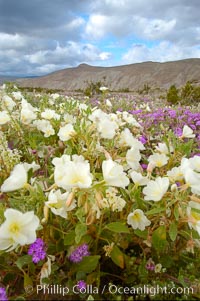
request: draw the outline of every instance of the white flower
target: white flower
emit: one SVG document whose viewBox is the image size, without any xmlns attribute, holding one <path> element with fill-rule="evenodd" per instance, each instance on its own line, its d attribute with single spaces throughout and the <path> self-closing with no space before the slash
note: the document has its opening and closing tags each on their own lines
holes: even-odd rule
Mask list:
<svg viewBox="0 0 200 301">
<path fill-rule="evenodd" d="M 131 114 L 126 111 L 123 111 L 122 114 L 122 118 L 129 124 L 136 127 L 141 128 L 142 128 L 142 127 Z"/>
<path fill-rule="evenodd" d="M 88 119 L 89 117 L 89 121 L 90 120 L 96 124 L 100 121 L 105 118 L 107 118 L 107 114 L 100 109 L 97 109 L 93 111 L 91 115 L 89 115 Z"/>
<path fill-rule="evenodd" d="M 184 125 L 182 133 L 181 138 L 194 138 L 195 137 L 195 133 L 194 135 L 193 131 L 189 126 L 185 125 Z"/>
<path fill-rule="evenodd" d="M 178 187 L 176 183 L 175 183 L 173 184 L 172 184 L 170 189 L 171 189 L 172 192 L 176 192 L 178 189 Z"/>
<path fill-rule="evenodd" d="M 129 180 L 123 170 L 123 166 L 115 162 L 111 159 L 110 159 L 102 162 L 102 166 L 103 176 L 106 183 L 106 185 L 114 186 L 119 187 L 125 188 L 129 184 Z"/>
<path fill-rule="evenodd" d="M 30 124 L 31 122 L 37 118 L 37 116 L 35 112 L 31 110 L 26 109 L 22 109 L 21 112 L 20 118 L 22 123 L 26 124 Z"/>
<path fill-rule="evenodd" d="M 76 131 L 74 129 L 73 125 L 69 123 L 70 124 L 68 124 L 64 126 L 59 129 L 58 135 L 61 141 L 67 141 L 71 139 L 75 134 L 76 136 Z"/>
<path fill-rule="evenodd" d="M 116 133 L 116 129 L 118 129 L 118 124 L 117 126 L 116 122 L 110 120 L 107 117 L 100 120 L 97 125 L 97 129 L 100 134 L 101 137 L 107 139 L 113 139 Z"/>
<path fill-rule="evenodd" d="M 54 190 L 51 190 L 48 196 L 48 200 L 49 201 L 45 202 L 46 206 L 50 208 L 52 212 L 56 215 L 58 215 L 64 218 L 67 218 L 67 212 L 72 210 L 76 207 L 76 203 L 74 199 L 70 205 L 71 206 L 67 206 L 66 202 L 69 195 L 69 192 L 61 193 L 60 189 L 56 190 L 52 189 Z"/>
<path fill-rule="evenodd" d="M 192 193 L 200 195 L 200 173 L 198 173 L 194 171 L 190 168 L 186 169 L 188 170 L 184 170 L 184 178 L 186 183 L 191 189 L 191 191 Z"/>
<path fill-rule="evenodd" d="M 57 93 L 54 93 L 50 95 L 51 98 L 55 100 L 61 96 Z"/>
<path fill-rule="evenodd" d="M 108 87 L 103 86 L 98 89 L 103 92 L 104 92 L 110 89 L 106 88 Z"/>
<path fill-rule="evenodd" d="M 200 204 L 196 202 L 192 201 L 191 200 L 188 204 L 187 210 L 188 222 L 189 227 L 192 229 L 192 228 L 197 231 L 200 236 Z"/>
<path fill-rule="evenodd" d="M 48 120 L 53 119 L 59 120 L 60 119 L 60 115 L 59 115 L 54 111 L 56 110 L 48 109 L 44 109 L 46 110 L 41 113 L 41 117 Z"/>
<path fill-rule="evenodd" d="M 12 99 L 12 98 L 7 95 L 4 95 L 2 98 L 2 104 L 3 108 L 8 110 L 10 111 L 14 110 L 13 109 L 16 105 L 16 104 Z"/>
<path fill-rule="evenodd" d="M 172 146 L 170 144 L 169 149 L 166 143 L 158 143 L 158 146 L 156 146 L 156 150 L 162 154 L 168 155 L 170 153 L 174 151 L 172 150 L 174 150 Z"/>
<path fill-rule="evenodd" d="M 119 196 L 114 197 L 116 198 L 110 199 L 109 198 L 109 203 L 112 210 L 113 211 L 121 212 L 124 207 L 125 207 L 126 203 L 126 201 Z"/>
<path fill-rule="evenodd" d="M 74 124 L 76 121 L 76 120 L 75 116 L 72 115 L 68 113 L 65 113 L 63 117 L 65 122 L 68 123 Z"/>
<path fill-rule="evenodd" d="M 181 161 L 181 163 L 180 167 L 183 174 L 185 174 L 183 173 L 189 169 L 192 169 L 192 167 L 188 158 L 183 157 Z"/>
<path fill-rule="evenodd" d="M 0 125 L 6 124 L 6 123 L 10 121 L 10 117 L 7 111 L 0 111 Z"/>
<path fill-rule="evenodd" d="M 55 131 L 52 126 L 49 120 L 36 120 L 33 122 L 33 126 L 34 125 L 36 126 L 38 130 L 42 131 L 44 133 L 44 137 L 48 137 L 55 134 Z"/>
<path fill-rule="evenodd" d="M 84 188 L 88 188 L 91 186 L 92 182 L 92 175 L 90 172 L 90 166 L 88 161 L 84 160 L 83 156 L 79 156 L 75 155 L 72 156 L 72 160 L 71 161 L 70 156 L 64 155 L 60 158 L 54 158 L 52 162 L 55 165 L 54 176 L 55 183 L 60 187 L 66 190 L 67 190 L 74 187 Z"/>
<path fill-rule="evenodd" d="M 162 264 L 158 263 L 159 264 L 156 264 L 155 268 L 154 272 L 155 270 L 155 273 L 160 273 L 162 269 Z"/>
<path fill-rule="evenodd" d="M 29 124 L 34 120 L 38 117 L 37 116 L 35 112 L 38 110 L 35 108 L 29 103 L 24 99 L 22 99 L 21 103 L 22 107 L 20 115 L 21 121 L 21 122 L 25 124 Z"/>
<path fill-rule="evenodd" d="M 145 148 L 143 144 L 136 138 L 133 135 L 128 128 L 126 128 L 121 132 L 119 141 L 119 145 L 123 147 L 124 146 L 134 147 L 139 149 L 140 150 L 144 150 Z"/>
<path fill-rule="evenodd" d="M 181 168 L 180 166 L 178 167 L 173 167 L 171 170 L 167 171 L 167 175 L 172 182 L 181 181 L 183 178 L 183 171 L 182 173 Z"/>
<path fill-rule="evenodd" d="M 130 167 L 134 170 L 138 170 L 140 167 L 139 161 L 141 160 L 141 155 L 139 149 L 137 147 L 133 147 L 127 151 L 126 156 L 126 161 Z"/>
<path fill-rule="evenodd" d="M 153 163 L 155 167 L 161 167 L 167 164 L 167 163 L 169 159 L 165 154 L 160 154 L 156 153 L 154 154 L 149 156 L 148 161 L 151 163 Z"/>
<path fill-rule="evenodd" d="M 147 184 L 149 181 L 150 180 L 146 177 L 142 176 L 142 174 L 135 171 L 132 171 L 130 174 L 132 180 L 136 185 L 141 186 L 147 185 Z"/>
<path fill-rule="evenodd" d="M 15 92 L 14 90 L 12 93 L 13 97 L 17 100 L 19 100 L 23 99 L 23 96 L 20 91 Z"/>
<path fill-rule="evenodd" d="M 17 190 L 23 188 L 27 184 L 28 178 L 28 172 L 32 167 L 33 171 L 38 170 L 40 166 L 36 164 L 33 162 L 32 164 L 24 163 L 20 163 L 16 165 L 15 166 L 10 175 L 4 182 L 1 187 L 1 192 L 8 192 Z"/>
<path fill-rule="evenodd" d="M 116 121 L 111 120 L 111 116 L 99 109 L 97 109 L 89 116 L 89 120 L 90 120 L 96 125 L 97 129 L 97 130 L 102 138 L 113 139 L 116 133 L 116 129 L 119 127 Z"/>
<path fill-rule="evenodd" d="M 108 107 L 112 107 L 112 104 L 109 99 L 106 99 L 105 103 L 106 101 L 106 106 Z"/>
<path fill-rule="evenodd" d="M 120 212 L 125 207 L 126 203 L 126 201 L 116 194 L 118 193 L 118 192 L 116 188 L 110 187 L 106 190 L 106 198 L 104 198 L 100 199 L 99 204 L 100 202 L 100 208 L 108 208 L 110 207 L 112 211 L 116 211 Z"/>
<path fill-rule="evenodd" d="M 159 201 L 161 200 L 164 195 L 167 191 L 169 186 L 169 179 L 165 177 L 166 178 L 164 178 L 159 177 L 155 179 L 157 180 L 150 180 L 147 184 L 147 185 L 143 190 L 144 195 L 145 195 L 144 199 L 148 201 L 148 200 Z"/>
<path fill-rule="evenodd" d="M 77 105 L 79 106 L 77 107 L 81 110 L 79 111 L 83 111 L 88 109 L 88 107 L 85 103 L 81 103 Z"/>
<path fill-rule="evenodd" d="M 2 225 L 0 227 L 0 250 L 5 250 L 10 251 L 14 249 L 19 245 L 23 246 L 24 245 L 33 243 L 36 239 L 36 229 L 38 228 L 39 224 L 39 220 L 37 216 L 35 216 L 33 211 L 31 211 L 24 213 L 14 209 L 5 209 L 7 210 L 3 213 L 6 219 Z"/>
<path fill-rule="evenodd" d="M 146 226 L 149 226 L 151 223 L 151 221 L 147 219 L 147 218 L 142 210 L 138 209 L 137 209 L 128 215 L 127 219 L 127 223 L 132 226 L 133 229 L 141 229 L 139 230 L 144 231 Z"/>
<path fill-rule="evenodd" d="M 200 156 L 195 155 L 195 156 L 189 159 L 189 162 L 192 169 L 197 172 L 200 172 Z"/>
</svg>

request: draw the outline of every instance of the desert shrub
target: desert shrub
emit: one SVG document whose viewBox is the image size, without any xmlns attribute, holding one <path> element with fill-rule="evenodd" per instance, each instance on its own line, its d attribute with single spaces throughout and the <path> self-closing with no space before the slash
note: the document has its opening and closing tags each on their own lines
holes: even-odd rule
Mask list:
<svg viewBox="0 0 200 301">
<path fill-rule="evenodd" d="M 171 104 L 176 104 L 178 103 L 180 99 L 179 94 L 179 92 L 175 85 L 171 85 L 168 91 L 167 92 L 167 101 Z"/>
</svg>

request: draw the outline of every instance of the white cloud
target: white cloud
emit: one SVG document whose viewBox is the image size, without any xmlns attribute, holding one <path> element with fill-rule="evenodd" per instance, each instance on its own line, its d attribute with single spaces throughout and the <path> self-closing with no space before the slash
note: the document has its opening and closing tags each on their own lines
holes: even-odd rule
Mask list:
<svg viewBox="0 0 200 301">
<path fill-rule="evenodd" d="M 171 34 L 171 32 L 174 28 L 176 24 L 176 20 L 175 19 L 167 21 L 160 19 L 154 19 L 150 20 L 146 18 L 140 18 L 138 17 L 135 23 L 136 23 L 137 28 L 136 31 L 138 36 L 141 35 L 141 37 L 152 40 L 158 40 L 156 39 L 167 38 L 165 37 L 169 34 Z"/>
<path fill-rule="evenodd" d="M 1 32 L 0 33 L 0 48 L 1 50 L 5 49 L 16 48 L 24 48 L 26 45 L 26 38 L 16 33 L 17 34 L 9 34 Z"/>
<path fill-rule="evenodd" d="M 171 43 L 164 41 L 154 46 L 150 47 L 144 44 L 133 44 L 131 48 L 123 55 L 122 59 L 122 63 L 125 64 L 141 62 L 146 61 L 162 62 L 169 61 L 174 61 L 182 59 L 191 58 L 200 58 L 200 48 L 188 47 L 183 48 L 180 46 L 171 44 Z"/>
<path fill-rule="evenodd" d="M 63 63 L 63 65 L 65 65 L 71 61 L 73 65 L 73 61 L 79 62 L 80 61 L 87 61 L 104 60 L 109 58 L 109 53 L 101 52 L 98 48 L 91 44 L 82 44 L 71 41 L 67 43 L 67 45 L 62 47 L 58 44 L 56 48 L 55 49 L 39 51 L 29 55 L 24 56 L 28 62 L 35 64 L 59 64 Z"/>
</svg>

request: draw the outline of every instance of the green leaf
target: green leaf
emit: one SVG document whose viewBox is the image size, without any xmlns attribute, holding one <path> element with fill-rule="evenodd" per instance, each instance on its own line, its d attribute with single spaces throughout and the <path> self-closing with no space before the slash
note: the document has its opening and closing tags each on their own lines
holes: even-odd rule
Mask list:
<svg viewBox="0 0 200 301">
<path fill-rule="evenodd" d="M 162 266 L 166 268 L 170 268 L 173 264 L 174 266 L 174 262 L 171 256 L 167 255 L 163 256 L 159 259 L 159 261 L 162 265 Z"/>
<path fill-rule="evenodd" d="M 76 225 L 75 230 L 75 234 L 76 234 L 75 238 L 75 242 L 78 244 L 81 240 L 82 236 L 84 236 L 86 234 L 87 230 L 87 226 L 84 224 L 80 224 L 80 223 Z"/>
<path fill-rule="evenodd" d="M 177 224 L 174 220 L 170 225 L 169 230 L 169 235 L 172 241 L 175 241 L 177 236 L 178 231 L 177 230 Z"/>
<path fill-rule="evenodd" d="M 148 274 L 148 272 L 146 268 L 146 262 L 144 259 L 139 266 L 138 270 L 139 276 L 140 279 L 144 279 L 147 278 Z"/>
<path fill-rule="evenodd" d="M 154 208 L 146 212 L 146 215 L 153 215 L 164 211 L 167 209 L 164 207 L 157 207 L 159 208 Z"/>
<path fill-rule="evenodd" d="M 138 236 L 146 240 L 148 235 L 148 230 L 146 229 L 143 231 L 142 231 L 138 229 L 137 229 L 133 231 L 135 232 L 134 233 Z"/>
<path fill-rule="evenodd" d="M 120 249 L 115 245 L 112 250 L 110 254 L 112 261 L 118 266 L 123 269 L 125 264 L 124 263 L 124 255 Z"/>
<path fill-rule="evenodd" d="M 76 270 L 80 272 L 81 270 L 81 272 L 90 273 L 95 270 L 99 262 L 99 260 L 101 256 L 97 255 L 93 255 L 95 256 L 85 256 L 81 262 L 77 264 L 76 265 Z"/>
<path fill-rule="evenodd" d="M 159 227 L 153 232 L 152 239 L 152 243 L 153 247 L 159 251 L 163 251 L 166 246 L 167 243 L 166 238 L 166 228 L 165 226 L 161 226 Z"/>
<path fill-rule="evenodd" d="M 30 275 L 24 274 L 24 287 L 25 293 L 26 291 L 28 295 L 29 294 L 33 292 L 33 282 L 31 278 L 28 276 Z"/>
<path fill-rule="evenodd" d="M 177 205 L 174 209 L 174 215 L 177 222 L 179 219 L 179 211 Z"/>
<path fill-rule="evenodd" d="M 84 223 L 85 221 L 85 215 L 84 217 L 85 213 L 84 208 L 82 207 L 78 209 L 75 214 L 81 223 Z"/>
<path fill-rule="evenodd" d="M 107 225 L 106 224 L 106 228 L 110 230 L 111 231 L 119 233 L 130 233 L 130 232 L 128 228 L 124 223 L 120 222 L 113 222 L 111 223 Z"/>
<path fill-rule="evenodd" d="M 75 231 L 73 230 L 71 231 L 64 236 L 64 245 L 73 245 L 75 240 Z"/>
<path fill-rule="evenodd" d="M 21 269 L 22 269 L 24 265 L 28 265 L 28 264 L 32 263 L 32 256 L 28 255 L 25 255 L 17 259 L 17 261 L 15 262 L 18 268 Z"/>
</svg>

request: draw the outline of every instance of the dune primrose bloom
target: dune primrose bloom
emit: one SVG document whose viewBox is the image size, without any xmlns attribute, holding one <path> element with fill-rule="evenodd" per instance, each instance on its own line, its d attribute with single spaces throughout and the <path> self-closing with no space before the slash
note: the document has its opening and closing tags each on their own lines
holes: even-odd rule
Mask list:
<svg viewBox="0 0 200 301">
<path fill-rule="evenodd" d="M 124 171 L 123 170 L 123 166 L 115 162 L 111 159 L 103 161 L 102 166 L 103 176 L 106 183 L 106 185 L 119 187 L 124 188 L 129 185 L 129 180 Z"/>
<path fill-rule="evenodd" d="M 4 215 L 6 219 L 2 225 L 0 227 L 0 250 L 3 250 L 10 251 L 14 249 L 19 245 L 23 246 L 24 245 L 33 243 L 36 239 L 36 231 L 39 225 L 39 220 L 37 216 L 36 215 L 35 216 L 33 211 L 28 211 L 30 212 L 23 213 L 17 210 L 9 208 L 5 210 Z"/>
<path fill-rule="evenodd" d="M 52 161 L 55 167 L 54 174 L 55 183 L 60 187 L 66 190 L 70 189 L 74 187 L 84 188 L 88 188 L 91 186 L 93 177 L 91 173 L 90 172 L 90 166 L 89 161 L 85 160 L 83 156 L 73 155 L 71 160 L 70 156 L 64 155 L 60 158 L 54 158 Z"/>
<path fill-rule="evenodd" d="M 14 191 L 19 189 L 24 188 L 27 183 L 28 179 L 28 172 L 31 168 L 34 171 L 38 170 L 40 167 L 39 165 L 34 162 L 30 163 L 32 164 L 24 163 L 20 163 L 14 166 L 13 170 L 12 170 L 10 175 L 4 182 L 1 187 L 1 192 L 9 192 Z"/>
<path fill-rule="evenodd" d="M 151 221 L 147 219 L 147 218 L 142 210 L 138 209 L 137 209 L 128 215 L 127 219 L 127 223 L 132 226 L 133 229 L 141 229 L 139 230 L 144 231 L 146 226 L 149 226 L 151 223 Z"/>
<path fill-rule="evenodd" d="M 159 177 L 154 180 L 150 180 L 147 184 L 147 185 L 143 190 L 144 196 L 145 194 L 144 200 L 149 201 L 149 200 L 156 201 L 156 202 L 161 200 L 164 195 L 167 191 L 169 186 L 169 179 L 165 177 L 166 178 L 164 178 Z"/>
<path fill-rule="evenodd" d="M 10 116 L 9 116 L 7 111 L 0 111 L 0 125 L 6 124 L 6 123 L 10 121 Z"/>
<path fill-rule="evenodd" d="M 197 231 L 200 236 L 200 204 L 196 202 L 192 201 L 190 201 L 187 208 L 188 224 L 191 230 L 192 228 Z"/>
<path fill-rule="evenodd" d="M 182 134 L 180 138 L 194 138 L 195 136 L 195 134 L 194 134 L 192 129 L 188 126 L 186 125 L 184 125 L 182 132 Z"/>
<path fill-rule="evenodd" d="M 156 167 L 161 167 L 167 164 L 167 163 L 169 159 L 165 154 L 161 154 L 155 153 L 154 154 L 149 156 L 148 160 L 151 164 L 151 161 L 155 166 Z"/>
</svg>

